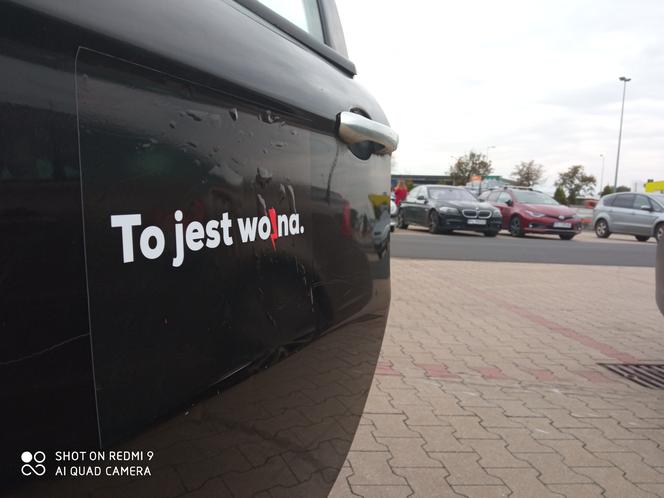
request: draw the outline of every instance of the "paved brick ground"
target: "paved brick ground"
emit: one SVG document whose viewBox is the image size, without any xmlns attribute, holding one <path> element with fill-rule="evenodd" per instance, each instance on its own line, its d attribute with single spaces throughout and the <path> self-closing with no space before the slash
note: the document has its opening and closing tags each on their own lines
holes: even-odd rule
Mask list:
<svg viewBox="0 0 664 498">
<path fill-rule="evenodd" d="M 622 379 L 597 364 L 604 362 L 664 362 L 664 320 L 654 304 L 654 269 L 498 263 L 485 263 L 392 259 L 393 298 L 388 328 L 372 390 L 346 465 L 330 496 L 398 497 L 403 496 L 440 497 L 455 496 L 478 497 L 623 497 L 664 496 L 664 391 L 643 388 Z"/>
</svg>

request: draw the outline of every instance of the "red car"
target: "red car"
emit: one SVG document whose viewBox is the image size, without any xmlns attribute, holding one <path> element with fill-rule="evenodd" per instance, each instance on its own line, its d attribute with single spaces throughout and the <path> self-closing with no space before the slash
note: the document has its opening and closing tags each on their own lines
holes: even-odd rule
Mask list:
<svg viewBox="0 0 664 498">
<path fill-rule="evenodd" d="M 499 190 L 495 190 L 487 197 L 487 201 L 496 207 L 501 211 L 503 221 L 502 228 L 508 230 L 512 236 L 523 237 L 526 233 L 549 234 L 554 234 L 565 240 L 570 240 L 582 230 L 582 222 L 574 210 L 560 204 L 550 196 L 534 190 L 525 188 L 506 188 Z"/>
</svg>

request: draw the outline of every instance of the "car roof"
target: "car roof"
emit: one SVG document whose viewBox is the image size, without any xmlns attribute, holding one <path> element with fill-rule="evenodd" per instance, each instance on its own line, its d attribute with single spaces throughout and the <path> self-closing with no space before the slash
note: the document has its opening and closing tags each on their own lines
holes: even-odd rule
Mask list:
<svg viewBox="0 0 664 498">
<path fill-rule="evenodd" d="M 501 189 L 498 190 L 520 191 L 530 191 L 534 192 L 543 193 L 542 192 L 531 187 L 508 186 L 507 186 L 506 186 Z"/>
<path fill-rule="evenodd" d="M 429 187 L 442 188 L 454 189 L 463 190 L 469 190 L 465 188 L 467 187 L 460 186 L 456 186 L 439 184 L 424 184 L 420 185 L 416 185 L 416 187 L 424 187 L 431 188 Z"/>
</svg>

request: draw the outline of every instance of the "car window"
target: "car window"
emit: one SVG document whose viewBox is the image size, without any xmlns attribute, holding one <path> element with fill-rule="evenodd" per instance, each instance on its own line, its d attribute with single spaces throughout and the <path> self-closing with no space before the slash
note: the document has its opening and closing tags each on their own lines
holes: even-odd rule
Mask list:
<svg viewBox="0 0 664 498">
<path fill-rule="evenodd" d="M 319 41 L 324 42 L 324 39 L 320 14 L 317 0 L 260 0 L 258 1 L 275 12 L 311 35 Z"/>
<path fill-rule="evenodd" d="M 517 201 L 522 203 L 531 204 L 552 205 L 556 205 L 559 203 L 549 196 L 540 192 L 528 190 L 514 190 L 513 194 Z"/>
<path fill-rule="evenodd" d="M 409 202 L 414 202 L 417 198 L 418 194 L 419 196 L 420 187 L 417 187 L 412 190 L 409 193 L 406 199 Z"/>
<path fill-rule="evenodd" d="M 615 196 L 609 196 L 608 197 L 604 197 L 601 201 L 603 206 L 612 206 L 615 199 Z"/>
<path fill-rule="evenodd" d="M 634 194 L 626 194 L 624 195 L 620 195 L 616 196 L 612 205 L 614 207 L 622 208 L 626 208 L 630 209 L 633 208 L 634 200 Z"/>
<path fill-rule="evenodd" d="M 471 193 L 464 189 L 454 188 L 434 187 L 429 189 L 429 196 L 434 199 L 438 200 L 461 201 L 476 201 L 476 199 Z"/>
<path fill-rule="evenodd" d="M 488 197 L 487 200 L 487 201 L 492 202 L 496 202 L 497 198 L 498 200 L 499 192 L 491 192 Z"/>
<path fill-rule="evenodd" d="M 643 195 L 636 195 L 634 196 L 635 198 L 633 204 L 633 208 L 636 209 L 641 209 L 643 206 L 650 207 L 650 202 L 647 196 Z"/>
<path fill-rule="evenodd" d="M 511 200 L 511 196 L 506 192 L 501 192 L 498 197 L 497 202 L 500 203 L 506 204 L 508 200 Z"/>
<path fill-rule="evenodd" d="M 654 196 L 650 198 L 651 204 L 655 212 L 660 212 L 664 211 L 664 196 Z"/>
</svg>

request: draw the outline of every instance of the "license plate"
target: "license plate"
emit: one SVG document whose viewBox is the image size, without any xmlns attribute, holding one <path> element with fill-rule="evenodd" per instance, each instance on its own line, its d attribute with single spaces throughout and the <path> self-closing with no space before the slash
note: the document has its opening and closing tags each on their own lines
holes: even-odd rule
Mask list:
<svg viewBox="0 0 664 498">
<path fill-rule="evenodd" d="M 572 224 L 568 222 L 554 222 L 553 226 L 555 227 L 553 228 L 562 228 L 567 229 L 572 228 Z"/>
<path fill-rule="evenodd" d="M 484 219 L 468 219 L 467 222 L 470 225 L 486 225 L 486 220 Z"/>
</svg>

